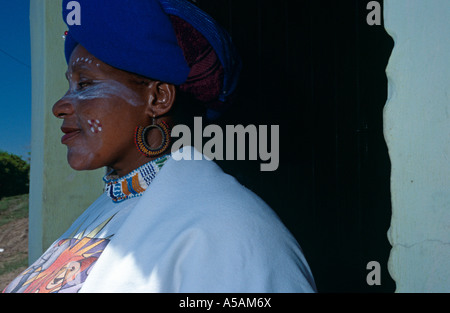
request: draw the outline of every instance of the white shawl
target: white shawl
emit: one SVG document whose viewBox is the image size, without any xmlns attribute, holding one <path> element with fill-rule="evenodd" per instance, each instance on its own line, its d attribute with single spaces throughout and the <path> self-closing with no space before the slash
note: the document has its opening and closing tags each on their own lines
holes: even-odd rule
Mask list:
<svg viewBox="0 0 450 313">
<path fill-rule="evenodd" d="M 183 160 L 177 161 L 172 158 L 166 163 L 114 236 L 96 263 L 79 292 L 223 292 L 229 293 L 264 292 L 315 292 L 315 286 L 311 272 L 298 244 L 273 211 L 257 196 L 221 170 L 219 166 L 203 157 L 203 160 Z M 194 153 L 200 155 L 197 151 L 185 148 L 183 155 Z"/>
</svg>

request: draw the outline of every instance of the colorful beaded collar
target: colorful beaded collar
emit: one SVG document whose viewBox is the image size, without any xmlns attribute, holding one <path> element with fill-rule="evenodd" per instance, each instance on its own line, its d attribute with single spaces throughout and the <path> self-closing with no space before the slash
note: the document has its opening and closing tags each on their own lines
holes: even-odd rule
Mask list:
<svg viewBox="0 0 450 313">
<path fill-rule="evenodd" d="M 170 158 L 170 153 L 157 159 L 151 161 L 136 169 L 125 176 L 119 178 L 111 172 L 103 178 L 103 179 L 106 184 L 105 189 L 105 193 L 116 203 L 132 198 L 142 196 L 143 194 L 162 167 L 166 161 Z"/>
</svg>

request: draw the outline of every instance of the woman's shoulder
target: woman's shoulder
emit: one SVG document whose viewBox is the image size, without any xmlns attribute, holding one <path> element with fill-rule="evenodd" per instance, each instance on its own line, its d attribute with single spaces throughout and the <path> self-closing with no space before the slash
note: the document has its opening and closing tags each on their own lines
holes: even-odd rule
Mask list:
<svg viewBox="0 0 450 313">
<path fill-rule="evenodd" d="M 163 199 L 160 204 L 164 206 L 169 205 L 181 215 L 189 214 L 196 217 L 198 223 L 205 223 L 220 226 L 224 224 L 230 226 L 256 221 L 268 223 L 273 222 L 279 223 L 278 218 L 269 206 L 257 195 L 232 176 L 226 173 L 213 161 L 204 158 L 199 160 L 171 160 L 167 162 L 155 180 L 150 192 L 152 200 L 156 198 Z"/>
<path fill-rule="evenodd" d="M 206 159 L 196 160 L 169 160 L 160 172 L 150 188 L 149 192 L 142 201 L 151 207 L 153 219 L 167 222 L 167 227 L 156 226 L 162 229 L 176 229 L 188 232 L 202 233 L 208 241 L 226 245 L 234 244 L 236 240 L 252 243 L 256 247 L 279 246 L 280 242 L 285 242 L 289 245 L 296 245 L 295 240 L 274 211 L 256 194 L 244 186 L 233 177 L 227 174 L 214 162 Z"/>
</svg>

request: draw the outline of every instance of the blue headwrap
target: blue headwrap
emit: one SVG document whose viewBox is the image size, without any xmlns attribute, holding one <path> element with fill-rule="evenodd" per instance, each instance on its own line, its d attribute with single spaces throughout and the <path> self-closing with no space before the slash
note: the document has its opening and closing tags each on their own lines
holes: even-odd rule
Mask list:
<svg viewBox="0 0 450 313">
<path fill-rule="evenodd" d="M 80 25 L 69 25 L 67 20 L 73 9 L 70 0 L 63 0 L 63 18 L 69 28 L 65 42 L 65 56 L 68 63 L 72 52 L 77 44 L 81 44 L 93 55 L 104 62 L 116 68 L 151 78 L 178 85 L 185 83 L 191 70 L 177 39 L 170 16 L 176 16 L 187 22 L 205 37 L 214 50 L 223 68 L 223 80 L 218 100 L 225 103 L 228 97 L 233 93 L 236 87 L 241 68 L 241 62 L 239 57 L 228 33 L 221 27 L 208 15 L 193 4 L 186 0 L 76 0 L 80 5 Z M 209 117 L 213 117 L 217 112 L 209 111 Z"/>
</svg>

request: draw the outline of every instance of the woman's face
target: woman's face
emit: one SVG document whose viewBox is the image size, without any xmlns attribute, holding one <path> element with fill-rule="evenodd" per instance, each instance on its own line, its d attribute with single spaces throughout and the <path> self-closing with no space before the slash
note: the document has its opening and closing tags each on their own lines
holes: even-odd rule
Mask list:
<svg viewBox="0 0 450 313">
<path fill-rule="evenodd" d="M 77 170 L 89 170 L 107 166 L 114 168 L 120 174 L 126 174 L 138 166 L 142 158 L 134 144 L 134 131 L 137 126 L 147 126 L 152 119 L 145 112 L 147 101 L 145 91 L 146 87 L 137 76 L 114 68 L 97 59 L 79 44 L 72 53 L 66 76 L 69 83 L 69 90 L 53 107 L 53 114 L 63 120 L 61 129 L 64 134 L 60 141 L 68 147 L 67 159 L 71 167 Z"/>
</svg>

